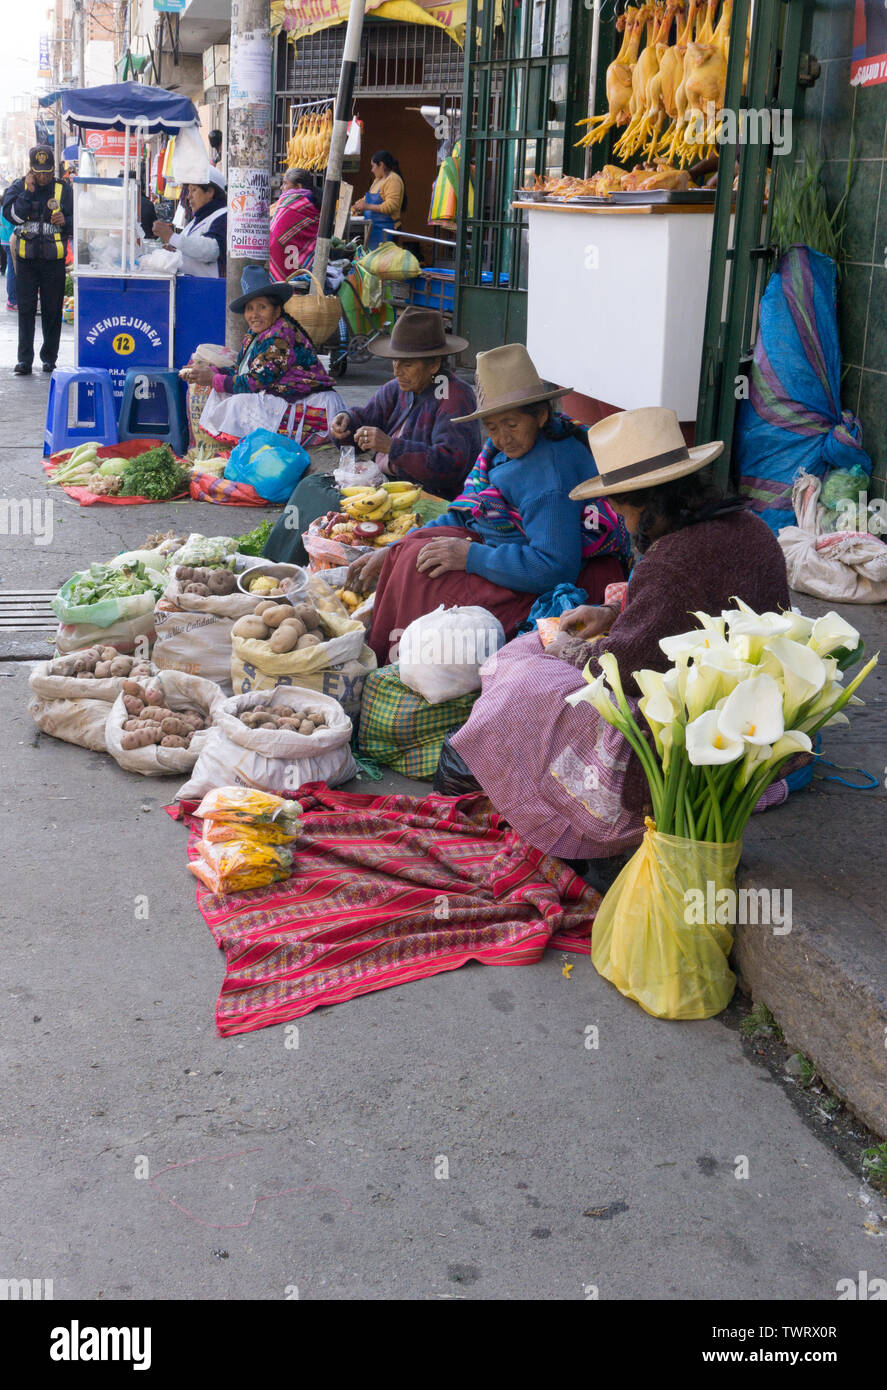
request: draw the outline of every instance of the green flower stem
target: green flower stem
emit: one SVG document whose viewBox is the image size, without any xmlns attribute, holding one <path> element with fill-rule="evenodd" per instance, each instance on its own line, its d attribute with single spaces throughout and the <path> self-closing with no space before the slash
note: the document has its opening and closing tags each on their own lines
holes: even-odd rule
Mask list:
<svg viewBox="0 0 887 1390">
<path fill-rule="evenodd" d="M 678 729 L 678 737 L 673 742 L 668 772 L 665 783 L 661 823 L 657 820 L 657 825 L 663 833 L 671 833 L 678 784 L 682 767 L 686 759 L 679 758 L 677 754 L 684 745 L 684 733 L 683 726 L 675 723 L 672 730 Z"/>
<path fill-rule="evenodd" d="M 688 798 L 685 803 L 685 815 L 687 831 L 687 838 L 694 840 L 700 838 L 697 831 L 697 824 L 694 816 L 692 807 Z"/>
<path fill-rule="evenodd" d="M 713 819 L 714 833 L 714 839 L 723 844 L 723 823 L 719 798 L 714 779 L 710 767 L 703 766 L 703 775 L 708 788 L 711 802 L 711 813 L 710 824 Z"/>
<path fill-rule="evenodd" d="M 686 801 L 685 791 L 689 768 L 689 763 L 685 758 L 681 764 L 676 800 L 674 835 L 684 838 L 684 816 Z"/>
</svg>

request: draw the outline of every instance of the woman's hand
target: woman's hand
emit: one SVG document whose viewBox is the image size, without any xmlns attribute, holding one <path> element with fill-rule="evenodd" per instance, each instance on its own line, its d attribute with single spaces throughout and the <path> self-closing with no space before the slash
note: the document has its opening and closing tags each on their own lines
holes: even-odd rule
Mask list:
<svg viewBox="0 0 887 1390">
<path fill-rule="evenodd" d="M 562 614 L 559 623 L 559 632 L 573 639 L 587 641 L 605 634 L 609 631 L 617 615 L 617 610 L 611 606 L 583 605 Z"/>
<path fill-rule="evenodd" d="M 365 203 L 364 199 L 359 199 L 352 204 L 352 212 L 361 213 L 365 210 Z"/>
<path fill-rule="evenodd" d="M 570 648 L 575 646 L 578 640 L 575 636 L 565 633 L 561 633 L 550 643 L 544 649 L 544 654 L 553 656 L 562 659 L 568 659 L 567 654 Z"/>
<path fill-rule="evenodd" d="M 152 228 L 154 237 L 159 239 L 166 245 L 176 230 L 171 223 L 163 221 L 155 221 Z"/>
<path fill-rule="evenodd" d="M 346 412 L 339 412 L 333 419 L 330 425 L 330 433 L 336 440 L 347 438 L 351 432 L 350 415 Z"/>
<path fill-rule="evenodd" d="M 197 363 L 182 370 L 181 376 L 189 385 L 202 386 L 212 386 L 215 370 L 210 364 Z"/>
<path fill-rule="evenodd" d="M 376 427 L 360 427 L 355 434 L 355 444 L 362 449 L 377 452 L 385 453 L 389 452 L 393 442 L 392 438 Z"/>
<path fill-rule="evenodd" d="M 349 566 L 344 587 L 354 592 L 368 594 L 375 589 L 384 564 L 387 548 L 379 547 L 373 551 L 363 554 Z"/>
<path fill-rule="evenodd" d="M 473 541 L 453 538 L 443 538 L 436 540 L 432 540 L 421 549 L 417 558 L 416 566 L 419 571 L 428 573 L 429 577 L 436 578 L 449 571 L 465 571 L 468 551 Z"/>
</svg>

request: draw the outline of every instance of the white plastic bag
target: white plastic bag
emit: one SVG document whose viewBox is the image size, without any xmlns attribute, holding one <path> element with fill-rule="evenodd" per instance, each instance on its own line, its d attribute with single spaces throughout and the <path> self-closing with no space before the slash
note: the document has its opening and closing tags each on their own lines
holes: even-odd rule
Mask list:
<svg viewBox="0 0 887 1390">
<path fill-rule="evenodd" d="M 29 684 L 32 694 L 45 701 L 54 702 L 65 701 L 96 700 L 112 704 L 122 692 L 123 681 L 130 677 L 115 677 L 85 679 L 81 676 L 69 676 L 53 675 L 50 670 L 51 662 L 39 662 L 30 673 Z M 150 663 L 147 668 L 151 675 L 156 675 L 156 670 Z"/>
<path fill-rule="evenodd" d="M 339 467 L 333 472 L 333 480 L 340 489 L 349 486 L 379 486 L 384 480 L 385 476 L 374 460 L 355 461 L 353 446 L 341 449 Z"/>
<path fill-rule="evenodd" d="M 172 182 L 178 185 L 211 183 L 210 172 L 212 168 L 208 152 L 198 127 L 195 125 L 183 127 L 177 131 L 172 160 Z"/>
<path fill-rule="evenodd" d="M 476 606 L 445 608 L 441 607 L 409 624 L 400 639 L 398 651 L 399 674 L 401 682 L 435 706 L 481 688 L 480 666 L 504 644 L 504 630 L 500 622 L 486 609 Z"/>
<path fill-rule="evenodd" d="M 336 700 L 310 689 L 289 686 L 276 688 L 272 693 L 256 691 L 231 697 L 216 710 L 213 727 L 187 783 L 176 793 L 179 800 L 197 799 L 218 786 L 245 786 L 280 794 L 313 781 L 323 781 L 333 787 L 351 779 L 357 771 L 350 749 L 352 723 Z M 273 709 L 281 707 L 322 709 L 328 722 L 308 736 L 285 730 L 247 728 L 235 715 L 258 704 L 266 704 Z"/>
<path fill-rule="evenodd" d="M 55 634 L 55 654 L 66 655 L 96 645 L 113 645 L 121 654 L 134 655 L 147 661 L 155 637 L 154 620 L 154 609 L 152 607 L 136 617 L 119 619 L 105 627 L 85 623 L 75 624 L 60 624 Z"/>
<path fill-rule="evenodd" d="M 191 363 L 205 363 L 221 369 L 233 369 L 236 363 L 236 354 L 225 346 L 217 344 L 199 344 L 194 350 L 191 356 Z"/>
<path fill-rule="evenodd" d="M 353 117 L 348 123 L 343 158 L 358 158 L 361 154 L 362 123 Z"/>
<path fill-rule="evenodd" d="M 153 744 L 125 751 L 122 746 L 123 724 L 129 717 L 121 694 L 111 707 L 105 731 L 107 750 L 124 770 L 148 775 L 180 775 L 192 769 L 212 729 L 201 730 L 193 735 L 188 748 L 171 748 Z M 170 710 L 198 709 L 211 720 L 224 698 L 223 693 L 214 682 L 177 671 L 163 671 L 156 677 L 143 683 L 145 690 L 155 689 L 162 693 L 166 705 Z"/>
<path fill-rule="evenodd" d="M 149 274 L 176 275 L 181 271 L 184 261 L 181 253 L 177 250 L 155 250 L 147 252 L 138 259 L 138 267 L 140 272 Z"/>
<path fill-rule="evenodd" d="M 817 512 L 822 480 L 802 471 L 793 485 L 792 503 L 799 525 L 784 527 L 777 535 L 785 557 L 789 586 L 795 590 L 834 602 L 874 603 L 887 601 L 887 545 L 878 537 L 870 534 L 853 532 L 820 533 Z"/>
<path fill-rule="evenodd" d="M 153 650 L 154 661 L 159 668 L 183 671 L 216 682 L 226 694 L 230 692 L 231 631 L 235 621 L 254 612 L 261 598 L 236 590 L 229 594 L 204 596 L 185 592 L 183 583 L 176 578 L 174 568 L 163 596 L 155 607 L 155 642 Z M 234 572 L 241 573 L 260 562 L 254 557 L 236 555 Z"/>
<path fill-rule="evenodd" d="M 199 425 L 202 430 L 215 437 L 223 434 L 240 439 L 259 428 L 277 432 L 289 406 L 286 400 L 263 391 L 258 393 L 221 393 L 213 389 L 209 395 L 200 416 Z"/>
</svg>

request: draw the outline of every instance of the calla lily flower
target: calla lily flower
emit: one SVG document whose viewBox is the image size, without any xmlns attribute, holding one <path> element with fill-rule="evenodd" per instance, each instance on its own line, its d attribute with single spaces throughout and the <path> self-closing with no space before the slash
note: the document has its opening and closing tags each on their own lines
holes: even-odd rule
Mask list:
<svg viewBox="0 0 887 1390">
<path fill-rule="evenodd" d="M 565 703 L 574 707 L 582 703 L 590 703 L 608 723 L 617 724 L 619 712 L 612 700 L 603 675 L 600 675 L 577 691 L 565 697 Z"/>
<path fill-rule="evenodd" d="M 774 613 L 758 615 L 742 612 L 728 612 L 723 613 L 729 632 L 729 647 L 742 660 L 757 663 L 760 659 L 765 644 L 774 637 L 784 635 L 790 627 L 789 619 Z"/>
<path fill-rule="evenodd" d="M 827 672 L 825 664 L 815 651 L 785 637 L 776 637 L 767 642 L 762 653 L 759 669 L 773 676 L 783 688 L 784 719 L 791 725 L 804 706 L 817 696 L 826 683 Z"/>
<path fill-rule="evenodd" d="M 727 642 L 721 633 L 714 629 L 697 629 L 663 638 L 659 643 L 660 648 L 670 661 L 674 661 L 680 656 L 695 656 L 699 651 L 718 650 L 728 650 Z"/>
<path fill-rule="evenodd" d="M 741 788 L 746 787 L 751 778 L 760 768 L 764 764 L 771 760 L 773 750 L 771 744 L 747 745 L 742 765 L 737 775 L 737 785 Z"/>
<path fill-rule="evenodd" d="M 830 612 L 814 621 L 808 645 L 822 657 L 828 656 L 833 652 L 843 648 L 852 651 L 860 644 L 860 633 L 836 613 Z"/>
<path fill-rule="evenodd" d="M 718 728 L 729 739 L 740 739 L 752 745 L 772 744 L 783 735 L 785 728 L 780 687 L 771 675 L 764 673 L 742 681 L 727 698 L 718 716 Z"/>
<path fill-rule="evenodd" d="M 713 632 L 723 638 L 725 637 L 725 622 L 723 617 L 717 618 L 702 611 L 694 611 L 693 615 L 700 623 L 701 627 L 707 631 Z"/>
<path fill-rule="evenodd" d="M 811 739 L 805 732 L 799 729 L 791 729 L 785 731 L 782 737 L 773 745 L 770 761 L 776 761 L 795 753 L 809 753 L 813 751 Z"/>
<path fill-rule="evenodd" d="M 783 615 L 789 622 L 790 626 L 785 635 L 790 640 L 806 644 L 809 640 L 814 624 L 814 620 L 790 609 L 785 611 Z"/>
<path fill-rule="evenodd" d="M 708 710 L 686 726 L 686 750 L 689 761 L 693 766 L 724 764 L 734 762 L 742 757 L 745 746 L 742 739 L 728 737 L 719 729 L 719 716 L 717 710 Z"/>
</svg>

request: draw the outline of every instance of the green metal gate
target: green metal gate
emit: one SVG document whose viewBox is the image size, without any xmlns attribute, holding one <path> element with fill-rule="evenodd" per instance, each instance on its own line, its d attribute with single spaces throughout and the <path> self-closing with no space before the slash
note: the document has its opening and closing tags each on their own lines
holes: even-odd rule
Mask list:
<svg viewBox="0 0 887 1390">
<path fill-rule="evenodd" d="M 581 0 L 470 0 L 466 32 L 462 112 L 463 150 L 456 271 L 456 316 L 460 332 L 469 338 L 474 353 L 511 341 L 526 340 L 527 226 L 525 213 L 512 206 L 515 191 L 535 173 L 582 172 L 583 154 L 573 148 L 575 121 L 586 113 L 589 13 Z M 473 206 L 469 217 L 469 186 L 473 193 Z"/>
</svg>

